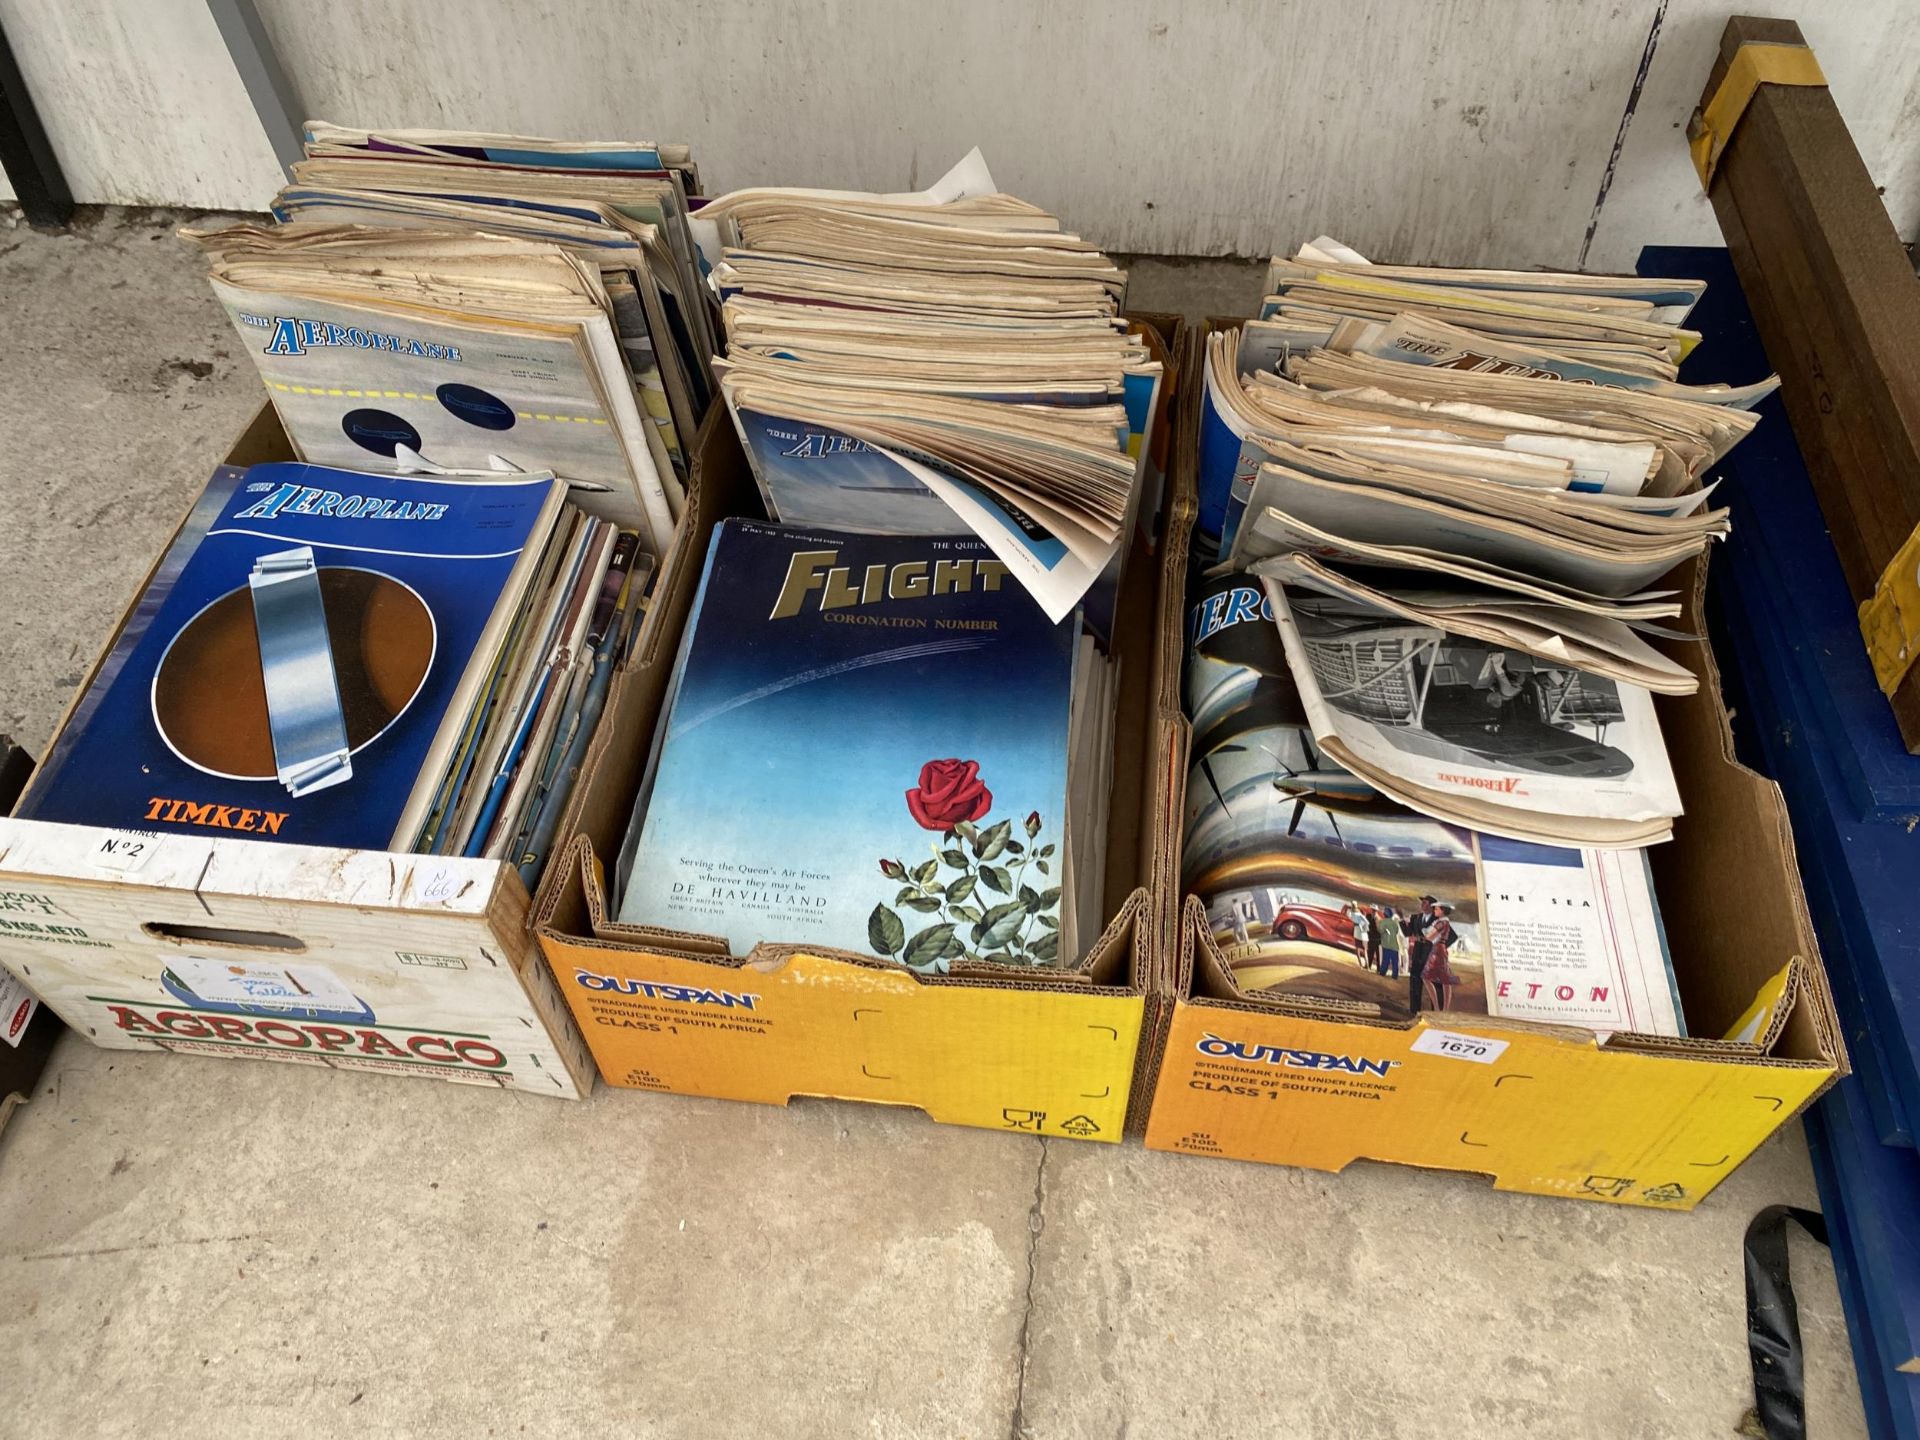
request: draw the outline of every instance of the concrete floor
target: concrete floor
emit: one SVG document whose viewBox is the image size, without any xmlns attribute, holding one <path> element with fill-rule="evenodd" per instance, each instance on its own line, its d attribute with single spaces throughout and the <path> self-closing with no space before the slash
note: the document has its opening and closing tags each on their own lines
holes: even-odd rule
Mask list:
<svg viewBox="0 0 1920 1440">
<path fill-rule="evenodd" d="M 1802 1133 L 1791 1124 L 1690 1217 L 1492 1193 L 1476 1179 L 1362 1164 L 1339 1176 L 934 1126 L 918 1114 L 813 1101 L 775 1109 L 602 1089 L 581 1105 L 382 1076 L 98 1050 L 67 1036 L 36 1096 L 0 1138 L 0 1436 L 482 1435 L 1003 1437 L 1322 1436 L 1733 1436 L 1750 1406 L 1740 1242 L 1748 1218 L 1765 1203 L 1817 1204 Z M 57 237 L 0 227 L 0 676 L 0 726 L 38 750 L 160 544 L 262 392 L 168 216 L 110 210 Z M 1866 1433 L 1829 1261 L 1795 1241 L 1813 1437 Z M 1259 290 L 1258 266 L 1142 264 L 1133 297 L 1141 307 L 1243 313 Z"/>
</svg>

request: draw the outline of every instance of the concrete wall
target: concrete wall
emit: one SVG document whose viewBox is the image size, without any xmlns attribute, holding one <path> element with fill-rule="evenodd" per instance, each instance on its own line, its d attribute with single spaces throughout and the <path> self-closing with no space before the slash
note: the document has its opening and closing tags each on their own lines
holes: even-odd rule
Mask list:
<svg viewBox="0 0 1920 1440">
<path fill-rule="evenodd" d="M 770 181 L 887 189 L 923 184 L 977 142 L 1002 186 L 1048 206 L 1108 248 L 1174 254 L 1265 254 L 1325 229 L 1384 259 L 1623 268 L 1645 242 L 1712 242 L 1719 236 L 1687 161 L 1682 137 L 1731 5 L 1700 0 L 1263 0 L 726 0 L 259 0 L 259 8 L 308 114 L 341 122 L 689 140 L 713 191 Z M 257 209 L 279 175 L 202 0 L 0 0 L 3 21 L 81 200 Z M 1905 134 L 1920 104 L 1920 35 L 1911 0 L 1853 0 L 1796 7 L 1903 234 L 1920 218 L 1920 151 Z"/>
</svg>

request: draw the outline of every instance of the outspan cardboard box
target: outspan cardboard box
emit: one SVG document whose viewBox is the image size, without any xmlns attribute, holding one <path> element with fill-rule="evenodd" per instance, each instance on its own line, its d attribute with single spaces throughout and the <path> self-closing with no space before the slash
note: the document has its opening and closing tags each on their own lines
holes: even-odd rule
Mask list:
<svg viewBox="0 0 1920 1440">
<path fill-rule="evenodd" d="M 1162 922 L 1157 983 L 1168 1001 L 1145 1138 L 1149 1148 L 1338 1171 L 1359 1158 L 1479 1173 L 1502 1189 L 1689 1210 L 1768 1137 L 1845 1072 L 1845 1054 L 1800 881 L 1786 810 L 1777 786 L 1737 762 L 1711 649 L 1693 646 L 1686 655 L 1703 670 L 1701 689 L 1691 697 L 1655 697 L 1686 811 L 1671 841 L 1649 852 L 1691 1040 L 1615 1035 L 1604 1045 L 1584 1030 L 1453 1013 L 1408 1024 L 1339 1018 L 1305 1004 L 1237 999 L 1199 899 L 1182 895 L 1179 865 L 1190 731 L 1181 709 L 1180 677 L 1185 648 L 1184 578 L 1194 513 L 1194 405 L 1188 404 L 1164 564 L 1160 716 L 1165 764 L 1155 770 L 1155 878 Z M 1698 622 L 1703 573 L 1699 567 L 1684 580 Z M 1189 402 L 1204 382 L 1191 355 Z"/>
<path fill-rule="evenodd" d="M 1143 811 L 1154 714 L 1158 571 L 1143 532 L 1133 536 L 1117 627 L 1121 675 L 1103 932 L 1073 971 L 924 977 L 873 957 L 794 945 L 764 944 L 740 958 L 710 938 L 616 922 L 609 917 L 604 880 L 613 852 L 597 837 L 617 833 L 628 819 L 647 756 L 645 738 L 657 720 L 714 524 L 728 515 L 762 513 L 744 454 L 719 450 L 734 434 L 720 416 L 694 526 L 683 528 L 665 562 L 654 601 L 664 614 L 626 681 L 637 722 L 600 735 L 588 757 L 588 802 L 565 874 L 544 891 L 535 917 L 540 943 L 607 1082 L 621 1086 L 775 1104 L 800 1096 L 821 1096 L 917 1107 L 939 1122 L 1106 1141 L 1118 1140 L 1127 1124 L 1149 1001 L 1147 980 L 1155 933 L 1147 871 L 1155 827 Z M 1175 357 L 1179 352 L 1179 319 L 1139 316 L 1155 326 Z M 1162 410 L 1170 423 L 1179 378 L 1171 365 Z"/>
<path fill-rule="evenodd" d="M 54 1013 L 103 1047 L 168 1050 L 424 1076 L 576 1099 L 592 1086 L 593 1064 L 530 931 L 531 900 L 515 868 L 502 862 L 144 832 L 0 819 L 0 958 Z M 265 407 L 224 458 L 236 466 L 293 458 L 273 408 Z M 615 730 L 625 717 L 615 687 L 601 726 Z M 577 788 L 568 815 L 579 814 L 585 800 Z M 697 460 L 688 490 L 697 494 L 701 471 Z M 567 866 L 556 854 L 545 880 Z"/>
</svg>

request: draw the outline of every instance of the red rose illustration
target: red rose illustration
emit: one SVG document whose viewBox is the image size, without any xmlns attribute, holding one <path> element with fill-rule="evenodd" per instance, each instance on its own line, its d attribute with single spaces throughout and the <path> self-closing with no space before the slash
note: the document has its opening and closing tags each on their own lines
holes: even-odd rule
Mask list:
<svg viewBox="0 0 1920 1440">
<path fill-rule="evenodd" d="M 925 829 L 944 832 L 959 822 L 977 820 L 987 813 L 992 803 L 991 793 L 978 778 L 978 762 L 950 758 L 930 761 L 921 768 L 918 786 L 904 795 L 914 820 Z"/>
</svg>

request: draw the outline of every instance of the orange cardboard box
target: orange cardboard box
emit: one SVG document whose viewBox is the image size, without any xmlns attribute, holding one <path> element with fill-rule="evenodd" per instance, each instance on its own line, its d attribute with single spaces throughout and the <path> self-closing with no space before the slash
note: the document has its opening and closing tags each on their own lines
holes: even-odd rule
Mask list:
<svg viewBox="0 0 1920 1440">
<path fill-rule="evenodd" d="M 767 943 L 740 958 L 711 937 L 619 923 L 609 917 L 603 880 L 612 854 L 592 837 L 618 836 L 631 809 L 713 527 L 728 514 L 760 514 L 756 489 L 728 417 L 716 412 L 703 428 L 688 507 L 657 581 L 649 640 L 619 683 L 617 724 L 603 728 L 588 758 L 573 848 L 535 900 L 539 942 L 605 1080 L 614 1085 L 776 1104 L 798 1096 L 825 1096 L 918 1107 L 939 1122 L 1114 1142 L 1127 1126 L 1148 1014 L 1154 938 L 1148 884 L 1155 826 L 1142 811 L 1154 724 L 1159 571 L 1142 535 L 1134 535 L 1118 626 L 1121 675 L 1104 930 L 1076 969 L 1009 976 L 1002 972 L 923 977 L 870 956 Z M 1179 320 L 1143 316 L 1178 355 Z M 1170 416 L 1176 377 L 1171 367 L 1161 410 Z"/>
<path fill-rule="evenodd" d="M 1687 652 L 1705 667 L 1700 692 L 1685 698 L 1655 697 L 1686 810 L 1672 841 L 1649 852 L 1691 1040 L 1614 1035 L 1604 1045 L 1586 1030 L 1458 1014 L 1406 1024 L 1347 1018 L 1296 1000 L 1249 1001 L 1236 992 L 1199 900 L 1182 894 L 1180 856 L 1190 733 L 1181 709 L 1180 678 L 1185 649 L 1184 584 L 1194 509 L 1194 453 L 1200 368 L 1193 355 L 1162 581 L 1160 737 L 1153 809 L 1159 836 L 1153 866 L 1159 918 L 1157 987 L 1164 999 L 1145 1140 L 1149 1148 L 1333 1170 L 1364 1158 L 1486 1174 L 1497 1188 L 1687 1210 L 1846 1070 L 1844 1050 L 1801 886 L 1787 815 L 1777 786 L 1738 763 L 1710 649 Z M 1704 574 L 1691 575 L 1696 620 Z"/>
</svg>

